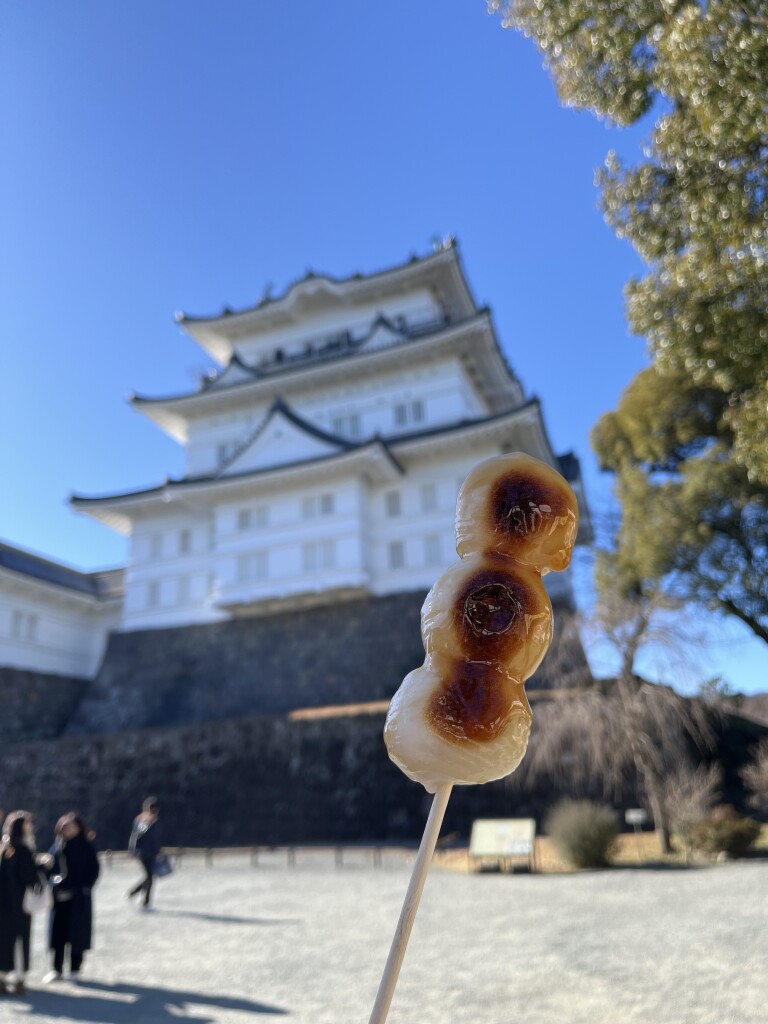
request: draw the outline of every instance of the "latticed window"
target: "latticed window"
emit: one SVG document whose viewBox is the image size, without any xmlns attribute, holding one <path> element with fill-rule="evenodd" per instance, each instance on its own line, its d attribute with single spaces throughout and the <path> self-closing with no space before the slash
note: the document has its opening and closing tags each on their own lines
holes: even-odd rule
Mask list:
<svg viewBox="0 0 768 1024">
<path fill-rule="evenodd" d="M 37 639 L 38 617 L 36 614 L 17 609 L 13 611 L 11 626 L 11 635 L 16 638 L 28 641 L 33 641 Z"/>
<path fill-rule="evenodd" d="M 385 493 L 385 509 L 387 517 L 396 517 L 401 515 L 402 511 L 402 504 L 400 491 L 392 490 Z"/>
<path fill-rule="evenodd" d="M 437 490 L 435 482 L 430 482 L 422 485 L 421 490 L 421 500 L 422 510 L 426 512 L 436 511 L 437 507 Z"/>
<path fill-rule="evenodd" d="M 268 576 L 268 552 L 264 549 L 243 554 L 238 557 L 237 566 L 238 580 L 241 582 L 247 582 L 264 579 Z"/>
<path fill-rule="evenodd" d="M 400 403 L 395 404 L 393 408 L 395 426 L 402 427 L 412 424 L 417 424 L 423 422 L 425 417 L 424 401 L 418 400 Z"/>
<path fill-rule="evenodd" d="M 397 540 L 389 543 L 388 548 L 388 560 L 390 569 L 399 569 L 404 567 L 405 563 L 405 549 L 403 541 Z"/>
<path fill-rule="evenodd" d="M 359 413 L 351 413 L 351 414 L 335 416 L 331 421 L 331 425 L 333 432 L 339 435 L 348 437 L 357 438 L 361 436 L 361 422 Z"/>
<path fill-rule="evenodd" d="M 310 519 L 322 516 L 332 515 L 335 508 L 335 498 L 333 493 L 328 492 L 316 495 L 310 495 L 303 498 L 302 503 L 302 518 L 306 519 Z"/>
<path fill-rule="evenodd" d="M 304 544 L 302 548 L 302 564 L 305 572 L 311 572 L 334 567 L 336 562 L 336 551 L 335 540 L 324 540 Z"/>
<path fill-rule="evenodd" d="M 425 561 L 427 565 L 434 566 L 439 565 L 441 561 L 441 537 L 437 534 L 431 534 L 424 537 L 424 549 Z"/>
</svg>

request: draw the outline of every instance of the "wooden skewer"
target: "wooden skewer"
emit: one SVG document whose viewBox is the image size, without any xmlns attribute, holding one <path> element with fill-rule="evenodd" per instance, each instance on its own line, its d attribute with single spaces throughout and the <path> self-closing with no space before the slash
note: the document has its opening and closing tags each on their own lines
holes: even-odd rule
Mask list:
<svg viewBox="0 0 768 1024">
<path fill-rule="evenodd" d="M 445 784 L 436 790 L 394 936 L 370 1019 L 368 1024 L 384 1024 L 392 999 L 425 882 L 453 784 Z"/>
</svg>

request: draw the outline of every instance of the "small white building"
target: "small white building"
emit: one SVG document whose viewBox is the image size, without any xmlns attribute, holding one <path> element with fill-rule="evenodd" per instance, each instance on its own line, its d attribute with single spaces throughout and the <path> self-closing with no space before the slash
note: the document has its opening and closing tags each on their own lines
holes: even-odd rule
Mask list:
<svg viewBox="0 0 768 1024">
<path fill-rule="evenodd" d="M 194 392 L 164 397 L 133 396 L 133 406 L 185 447 L 185 475 L 143 490 L 102 496 L 73 495 L 72 506 L 131 538 L 119 629 L 126 630 L 181 626 L 353 598 L 427 589 L 456 557 L 453 532 L 455 501 L 461 481 L 477 462 L 503 452 L 521 449 L 561 469 L 581 496 L 577 460 L 571 455 L 557 458 L 549 444 L 538 399 L 527 397 L 500 350 L 489 309 L 477 307 L 466 280 L 455 244 L 451 240 L 430 255 L 375 274 L 340 279 L 312 273 L 252 308 L 205 317 L 178 314 L 179 324 L 221 368 L 202 380 Z M 570 582 L 567 574 L 546 577 L 552 598 L 571 604 Z M 585 514 L 580 539 L 588 539 L 589 525 Z"/>
<path fill-rule="evenodd" d="M 29 670 L 42 673 L 87 678 L 94 675 L 100 663 L 109 631 L 119 628 L 122 614 L 123 570 L 84 573 L 7 544 L 0 543 L 0 667 Z"/>
</svg>

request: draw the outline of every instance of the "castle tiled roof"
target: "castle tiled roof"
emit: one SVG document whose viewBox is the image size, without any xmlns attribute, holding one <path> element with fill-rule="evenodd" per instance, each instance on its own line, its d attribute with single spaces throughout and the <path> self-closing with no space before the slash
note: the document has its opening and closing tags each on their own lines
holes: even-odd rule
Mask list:
<svg viewBox="0 0 768 1024">
<path fill-rule="evenodd" d="M 366 285 L 401 272 L 405 269 L 428 264 L 444 259 L 445 253 L 456 249 L 455 239 L 451 238 L 444 243 L 436 247 L 434 252 L 422 257 L 412 255 L 409 261 L 391 266 L 368 274 L 356 273 L 341 277 L 308 269 L 302 277 L 290 282 L 280 294 L 274 296 L 268 287 L 262 298 L 257 302 L 241 309 L 235 310 L 225 304 L 218 314 L 200 315 L 192 315 L 179 310 L 174 317 L 179 324 L 207 324 L 250 314 L 284 302 L 296 290 L 306 283 L 320 280 L 339 287 L 362 285 Z"/>
<path fill-rule="evenodd" d="M 122 570 L 108 570 L 85 573 L 70 567 L 8 544 L 0 542 L 0 569 L 5 569 L 36 580 L 88 595 L 97 599 L 104 600 L 119 595 L 122 590 Z"/>
</svg>

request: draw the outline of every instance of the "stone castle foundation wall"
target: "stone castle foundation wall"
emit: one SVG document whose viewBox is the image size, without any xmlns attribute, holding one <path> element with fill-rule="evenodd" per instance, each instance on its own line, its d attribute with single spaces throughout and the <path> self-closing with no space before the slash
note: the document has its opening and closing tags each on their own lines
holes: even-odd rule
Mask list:
<svg viewBox="0 0 768 1024">
<path fill-rule="evenodd" d="M 0 675 L 0 804 L 6 811 L 23 806 L 36 813 L 42 843 L 48 841 L 54 820 L 69 809 L 79 809 L 96 829 L 101 847 L 124 848 L 134 813 L 149 792 L 163 800 L 168 843 L 172 845 L 234 845 L 415 839 L 421 834 L 430 798 L 389 762 L 382 738 L 384 708 L 406 674 L 424 661 L 419 619 L 424 593 L 405 593 L 210 625 L 112 634 L 100 671 L 92 683 L 7 670 Z M 501 784 L 457 789 L 451 800 L 445 830 L 467 834 L 474 817 L 530 814 Z M 578 677 L 586 663 L 581 645 L 567 631 L 568 612 L 557 612 L 556 635 L 564 639 L 543 664 L 552 677 L 536 674 L 528 689 L 568 684 L 568 670 Z M 345 712 L 321 712 L 331 706 L 345 706 Z"/>
<path fill-rule="evenodd" d="M 331 605 L 206 625 L 111 634 L 101 668 L 66 730 L 69 734 L 92 734 L 258 714 L 277 714 L 298 708 L 390 699 L 405 674 L 424 660 L 420 630 L 420 610 L 425 594 L 415 592 L 343 602 Z"/>
<path fill-rule="evenodd" d="M 55 818 L 70 809 L 80 810 L 97 833 L 99 848 L 124 849 L 132 820 L 146 794 L 156 794 L 162 803 L 165 841 L 170 845 L 193 846 L 349 842 L 368 840 L 415 840 L 421 835 L 431 799 L 421 786 L 410 781 L 389 761 L 382 737 L 384 710 L 374 712 L 305 718 L 266 716 L 223 720 L 174 728 L 148 729 L 101 736 L 71 737 L 5 746 L 0 752 L 0 803 L 7 810 L 23 806 L 35 814 L 40 845 L 48 843 Z M 452 797 L 443 831 L 467 834 L 474 816 L 511 816 L 519 813 L 502 782 L 479 787 L 457 787 Z"/>
<path fill-rule="evenodd" d="M 56 737 L 64 731 L 89 687 L 88 680 L 7 667 L 0 668 L 0 744 L 12 743 L 27 739 L 43 739 Z"/>
</svg>

